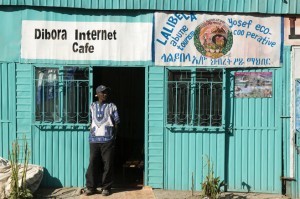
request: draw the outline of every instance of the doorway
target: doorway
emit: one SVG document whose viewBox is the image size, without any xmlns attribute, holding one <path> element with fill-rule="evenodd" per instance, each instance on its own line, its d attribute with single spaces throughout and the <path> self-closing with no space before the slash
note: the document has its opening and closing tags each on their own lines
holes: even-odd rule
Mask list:
<svg viewBox="0 0 300 199">
<path fill-rule="evenodd" d="M 145 103 L 145 69 L 141 67 L 93 67 L 93 91 L 95 91 L 96 87 L 100 85 L 104 85 L 111 88 L 110 100 L 117 106 L 121 122 L 119 132 L 117 136 L 115 154 L 115 160 L 114 187 L 130 187 L 135 188 L 143 186 L 144 162 L 144 125 Z M 93 101 L 97 100 L 95 97 Z"/>
</svg>

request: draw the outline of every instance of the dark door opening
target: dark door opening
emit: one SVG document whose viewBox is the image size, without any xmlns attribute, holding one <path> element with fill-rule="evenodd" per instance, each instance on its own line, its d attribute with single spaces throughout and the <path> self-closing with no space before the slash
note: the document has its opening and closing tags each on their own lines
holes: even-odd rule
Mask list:
<svg viewBox="0 0 300 199">
<path fill-rule="evenodd" d="M 115 154 L 115 171 L 114 175 L 115 187 L 143 187 L 144 159 L 144 125 L 145 103 L 145 68 L 129 67 L 93 67 L 93 90 L 95 90 L 97 86 L 102 84 L 111 88 L 111 93 L 110 98 L 112 102 L 116 104 L 121 120 L 119 132 L 117 136 L 117 140 Z M 93 101 L 97 101 L 96 97 Z"/>
</svg>

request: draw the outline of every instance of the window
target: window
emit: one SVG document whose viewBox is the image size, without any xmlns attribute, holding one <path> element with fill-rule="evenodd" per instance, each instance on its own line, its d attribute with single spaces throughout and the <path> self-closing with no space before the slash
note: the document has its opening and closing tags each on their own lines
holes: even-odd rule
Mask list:
<svg viewBox="0 0 300 199">
<path fill-rule="evenodd" d="M 186 70 L 170 70 L 168 73 L 168 92 L 167 123 L 174 125 L 188 125 L 192 126 L 215 127 L 222 125 L 222 106 L 223 70 L 208 70 L 198 69 L 194 71 Z"/>
<path fill-rule="evenodd" d="M 69 67 L 53 68 L 39 67 L 35 68 L 35 85 L 36 89 L 35 106 L 35 121 L 46 122 L 73 123 L 87 123 L 89 119 L 88 117 L 89 113 L 89 88 L 88 67 L 81 68 L 79 67 L 71 67 L 67 66 Z"/>
</svg>

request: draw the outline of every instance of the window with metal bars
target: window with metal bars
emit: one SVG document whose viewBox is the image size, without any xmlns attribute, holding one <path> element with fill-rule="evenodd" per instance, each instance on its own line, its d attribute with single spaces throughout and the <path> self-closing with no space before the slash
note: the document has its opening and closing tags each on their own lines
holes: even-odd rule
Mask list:
<svg viewBox="0 0 300 199">
<path fill-rule="evenodd" d="M 35 67 L 35 74 L 35 121 L 43 122 L 80 124 L 81 123 L 88 123 L 89 117 L 89 79 L 88 75 L 89 67 L 69 67 L 54 68 L 42 67 Z"/>
<path fill-rule="evenodd" d="M 168 75 L 168 95 L 167 118 L 167 123 L 173 125 L 181 125 L 211 127 L 217 127 L 222 125 L 222 107 L 223 69 L 210 70 L 198 69 L 193 71 L 189 70 L 169 70 Z"/>
</svg>

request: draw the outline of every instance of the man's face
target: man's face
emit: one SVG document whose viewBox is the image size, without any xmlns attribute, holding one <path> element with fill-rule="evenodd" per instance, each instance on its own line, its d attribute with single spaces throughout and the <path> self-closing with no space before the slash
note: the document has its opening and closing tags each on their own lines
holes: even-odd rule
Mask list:
<svg viewBox="0 0 300 199">
<path fill-rule="evenodd" d="M 106 101 L 108 97 L 108 91 L 106 90 L 99 92 L 97 94 L 98 99 L 102 101 Z"/>
</svg>

